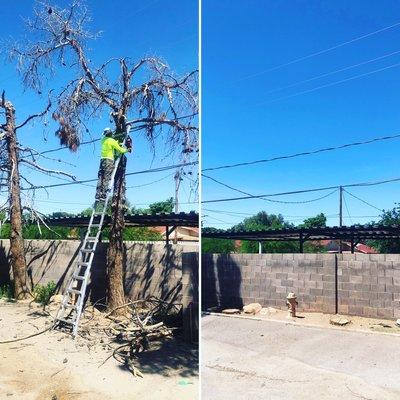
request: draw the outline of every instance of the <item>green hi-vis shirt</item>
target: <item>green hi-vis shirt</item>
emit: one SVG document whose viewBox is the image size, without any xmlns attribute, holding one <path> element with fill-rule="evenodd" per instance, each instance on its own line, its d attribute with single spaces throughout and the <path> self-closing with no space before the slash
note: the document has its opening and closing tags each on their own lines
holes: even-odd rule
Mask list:
<svg viewBox="0 0 400 400">
<path fill-rule="evenodd" d="M 115 156 L 115 152 L 123 154 L 127 152 L 128 151 L 127 149 L 122 147 L 116 140 L 110 137 L 106 137 L 101 139 L 101 158 L 104 159 L 109 159 L 114 160 Z"/>
</svg>

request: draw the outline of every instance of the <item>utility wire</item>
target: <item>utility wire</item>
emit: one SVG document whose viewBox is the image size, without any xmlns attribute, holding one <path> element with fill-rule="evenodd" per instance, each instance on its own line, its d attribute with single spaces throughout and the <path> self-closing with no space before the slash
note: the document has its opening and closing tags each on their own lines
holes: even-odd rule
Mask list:
<svg viewBox="0 0 400 400">
<path fill-rule="evenodd" d="M 69 148 L 65 146 L 61 146 L 56 148 L 43 151 L 38 154 L 40 155 L 48 153 L 67 149 Z M 85 141 L 80 143 L 79 146 L 90 144 L 100 141 L 103 138 L 99 137 L 101 138 L 95 138 L 91 140 Z M 143 124 L 134 127 L 130 129 L 130 132 L 137 131 L 141 130 L 146 128 L 149 124 Z M 193 114 L 181 116 L 181 117 L 174 118 L 174 120 L 179 120 L 184 119 L 191 118 L 197 115 L 197 113 L 193 113 Z M 162 125 L 162 120 L 161 122 L 157 122 L 152 124 L 153 125 Z"/>
<path fill-rule="evenodd" d="M 318 86 L 314 88 L 302 91 L 286 96 L 281 97 L 271 100 L 264 100 L 253 105 L 257 106 L 265 104 L 274 103 L 279 101 L 284 100 L 301 95 L 306 94 L 325 88 L 357 79 L 367 76 L 393 68 L 400 66 L 400 63 L 396 63 L 388 66 L 384 67 L 365 73 L 360 74 L 347 78 L 336 81 L 326 84 Z"/>
<path fill-rule="evenodd" d="M 180 168 L 192 165 L 198 164 L 198 161 L 194 161 L 192 162 L 179 164 L 162 167 L 127 173 L 125 174 L 126 176 L 150 173 L 160 172 L 172 169 Z M 77 181 L 48 185 L 39 186 L 35 186 L 27 188 L 21 188 L 21 190 L 25 190 L 44 189 L 65 186 L 94 182 L 98 180 L 97 178 L 93 179 L 83 180 Z"/>
<path fill-rule="evenodd" d="M 393 178 L 390 179 L 372 182 L 365 182 L 334 186 L 325 187 L 292 191 L 277 193 L 258 195 L 251 195 L 239 197 L 231 198 L 227 198 L 208 200 L 203 200 L 202 202 L 203 204 L 210 203 L 224 202 L 241 200 L 254 199 L 266 197 L 271 197 L 287 195 L 299 194 L 330 190 L 342 188 L 357 187 L 366 187 L 373 186 L 400 181 L 400 178 Z"/>
<path fill-rule="evenodd" d="M 379 212 L 384 212 L 384 210 L 380 208 L 375 206 L 368 202 L 353 194 L 346 190 L 343 191 L 345 192 L 351 196 L 355 198 L 365 204 L 375 209 L 381 211 Z"/>
<path fill-rule="evenodd" d="M 287 201 L 273 200 L 262 197 L 259 197 L 259 199 L 270 202 L 278 203 L 291 204 L 302 204 L 314 202 L 325 198 L 335 193 L 339 189 L 334 189 L 334 190 L 326 195 L 314 199 L 302 201 Z M 253 196 L 253 195 L 249 193 L 233 187 L 222 182 L 212 177 L 202 174 L 202 176 L 207 178 L 223 186 L 235 191 L 249 196 Z"/>
<path fill-rule="evenodd" d="M 252 161 L 238 163 L 206 168 L 202 170 L 203 172 L 238 167 L 270 162 L 294 158 L 304 156 L 312 155 L 320 153 L 332 151 L 347 148 L 369 144 L 377 142 L 395 139 L 400 139 L 400 134 L 395 134 L 386 136 L 378 137 L 362 141 L 354 142 L 336 146 L 327 147 L 309 151 L 303 152 L 295 153 L 288 155 L 274 157 Z"/>
<path fill-rule="evenodd" d="M 126 189 L 135 188 L 143 187 L 151 185 L 162 181 L 170 177 L 175 175 L 175 173 L 171 173 L 173 174 L 169 174 L 161 178 L 148 183 L 136 185 L 126 187 Z"/>
<path fill-rule="evenodd" d="M 351 216 L 350 215 L 350 214 L 346 200 L 346 196 L 343 195 L 343 199 L 346 210 L 351 223 L 353 226 L 353 220 Z"/>
<path fill-rule="evenodd" d="M 300 85 L 306 83 L 339 73 L 348 70 L 377 61 L 387 58 L 400 53 L 400 50 L 396 51 L 374 58 L 368 60 L 345 67 L 338 69 L 302 80 L 265 92 L 265 94 L 271 94 Z"/>
<path fill-rule="evenodd" d="M 235 83 L 262 75 L 266 73 L 271 72 L 276 70 L 311 58 L 320 55 L 327 53 L 331 51 L 347 45 L 388 30 L 396 27 L 400 26 L 400 22 L 396 23 L 374 31 L 354 38 L 347 41 L 342 42 L 338 44 L 316 52 L 303 56 L 281 64 L 275 66 L 243 77 L 236 81 Z"/>
</svg>

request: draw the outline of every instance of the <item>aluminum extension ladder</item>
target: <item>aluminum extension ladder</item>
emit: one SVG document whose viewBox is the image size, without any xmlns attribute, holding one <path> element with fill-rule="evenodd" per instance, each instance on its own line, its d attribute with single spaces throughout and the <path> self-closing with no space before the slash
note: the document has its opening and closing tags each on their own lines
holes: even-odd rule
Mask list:
<svg viewBox="0 0 400 400">
<path fill-rule="evenodd" d="M 121 157 L 116 160 L 108 188 L 104 205 L 101 211 L 96 211 L 95 206 L 92 210 L 87 231 L 79 251 L 78 259 L 76 263 L 75 268 L 63 296 L 61 304 L 53 325 L 53 329 L 57 327 L 69 327 L 72 331 L 73 338 L 77 334 L 79 322 L 82 312 L 85 299 L 86 290 L 91 268 L 93 261 L 96 248 L 99 241 L 102 228 L 109 201 L 112 196 L 112 190 L 114 183 L 116 173 Z"/>
</svg>

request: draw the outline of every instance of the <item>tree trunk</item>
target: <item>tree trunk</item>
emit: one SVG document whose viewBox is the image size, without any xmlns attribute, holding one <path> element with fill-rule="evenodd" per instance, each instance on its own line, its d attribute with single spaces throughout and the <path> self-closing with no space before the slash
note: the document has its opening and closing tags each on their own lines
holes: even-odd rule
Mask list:
<svg viewBox="0 0 400 400">
<path fill-rule="evenodd" d="M 27 288 L 27 284 L 26 265 L 24 243 L 22 233 L 22 211 L 20 195 L 20 179 L 18 161 L 18 152 L 16 135 L 15 112 L 13 105 L 9 102 L 4 102 L 3 106 L 5 110 L 6 118 L 6 138 L 8 157 L 9 199 L 11 232 L 10 237 L 10 252 L 11 264 L 13 272 L 14 286 L 14 295 L 15 299 L 19 299 L 26 298 L 29 292 Z"/>
<path fill-rule="evenodd" d="M 116 174 L 114 184 L 114 191 L 112 201 L 112 223 L 110 232 L 107 256 L 107 306 L 111 309 L 121 306 L 125 303 L 124 288 L 124 248 L 123 241 L 124 215 L 125 193 L 125 183 L 126 157 L 122 155 Z"/>
</svg>

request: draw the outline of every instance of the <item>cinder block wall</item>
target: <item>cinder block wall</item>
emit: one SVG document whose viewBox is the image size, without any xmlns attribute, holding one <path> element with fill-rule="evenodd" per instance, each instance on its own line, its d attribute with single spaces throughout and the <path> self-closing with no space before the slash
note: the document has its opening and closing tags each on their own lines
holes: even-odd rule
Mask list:
<svg viewBox="0 0 400 400">
<path fill-rule="evenodd" d="M 263 305 L 286 309 L 286 296 L 290 291 L 297 293 L 300 310 L 330 313 L 334 313 L 336 308 L 335 271 L 337 261 L 338 284 L 338 313 L 371 317 L 400 318 L 400 255 L 324 254 L 236 254 L 229 255 L 204 254 L 202 258 L 202 307 L 207 308 L 215 306 L 226 308 L 242 306 L 251 302 L 257 302 Z"/>
<path fill-rule="evenodd" d="M 156 243 L 124 242 L 126 259 L 125 284 L 127 296 L 132 299 L 142 298 L 152 295 L 180 303 L 182 302 L 182 256 L 187 253 L 197 253 L 199 248 L 195 245 L 179 245 Z M 78 253 L 80 242 L 67 240 L 27 240 L 25 243 L 27 264 L 30 271 L 30 278 L 34 284 L 45 284 L 50 281 L 56 282 L 60 292 L 65 286 L 73 270 Z M 99 243 L 95 255 L 91 273 L 91 279 L 89 286 L 91 300 L 94 301 L 105 296 L 105 272 L 107 243 Z M 8 261 L 9 247 L 9 240 L 0 240 L 0 283 L 9 276 L 9 265 Z M 186 264 L 190 264 L 190 260 L 196 262 L 196 258 L 189 258 Z M 187 266 L 196 270 L 199 264 Z"/>
<path fill-rule="evenodd" d="M 380 317 L 389 319 L 396 318 L 400 318 L 400 254 L 379 254 L 375 255 L 359 254 L 343 254 L 338 256 L 338 280 L 339 312 L 354 315 L 359 315 L 373 317 Z"/>
</svg>

